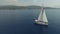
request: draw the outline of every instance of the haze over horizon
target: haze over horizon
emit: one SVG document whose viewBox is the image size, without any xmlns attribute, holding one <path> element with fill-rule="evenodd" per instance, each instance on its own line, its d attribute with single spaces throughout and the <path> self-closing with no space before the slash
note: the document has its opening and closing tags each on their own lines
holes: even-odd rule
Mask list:
<svg viewBox="0 0 60 34">
<path fill-rule="evenodd" d="M 60 0 L 0 0 L 0 6 L 4 5 L 2 6 L 7 5 L 14 5 L 19 6 L 23 6 L 36 5 L 41 6 L 42 3 L 44 3 L 44 6 L 49 7 L 53 7 L 60 8 Z"/>
</svg>

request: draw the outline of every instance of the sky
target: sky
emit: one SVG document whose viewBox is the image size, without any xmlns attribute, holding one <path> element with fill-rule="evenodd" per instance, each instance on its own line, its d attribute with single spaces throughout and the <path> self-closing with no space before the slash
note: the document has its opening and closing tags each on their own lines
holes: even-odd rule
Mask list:
<svg viewBox="0 0 60 34">
<path fill-rule="evenodd" d="M 22 6 L 35 5 L 42 6 L 40 5 L 44 4 L 44 6 L 49 7 L 60 7 L 60 0 L 0 0 L 0 6 L 3 5 L 13 5 Z"/>
</svg>

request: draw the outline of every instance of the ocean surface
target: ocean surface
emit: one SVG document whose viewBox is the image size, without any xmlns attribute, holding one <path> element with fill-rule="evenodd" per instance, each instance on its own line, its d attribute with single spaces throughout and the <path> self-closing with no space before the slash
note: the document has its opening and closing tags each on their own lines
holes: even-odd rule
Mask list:
<svg viewBox="0 0 60 34">
<path fill-rule="evenodd" d="M 35 24 L 34 25 L 34 20 L 37 19 L 41 10 L 39 9 L 18 9 L 14 10 L 0 10 L 0 34 L 60 34 L 60 9 L 46 9 L 46 14 L 49 22 L 47 23 L 50 25 L 46 26 L 43 26 Z"/>
</svg>

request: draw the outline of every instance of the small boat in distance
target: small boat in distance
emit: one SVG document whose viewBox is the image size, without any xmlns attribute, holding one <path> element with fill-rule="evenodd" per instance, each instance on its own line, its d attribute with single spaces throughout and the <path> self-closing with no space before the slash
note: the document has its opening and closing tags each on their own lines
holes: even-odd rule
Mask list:
<svg viewBox="0 0 60 34">
<path fill-rule="evenodd" d="M 42 7 L 41 11 L 37 20 L 35 20 L 35 23 L 38 24 L 44 25 L 48 25 L 48 21 L 46 16 L 45 9 L 46 8 Z"/>
</svg>

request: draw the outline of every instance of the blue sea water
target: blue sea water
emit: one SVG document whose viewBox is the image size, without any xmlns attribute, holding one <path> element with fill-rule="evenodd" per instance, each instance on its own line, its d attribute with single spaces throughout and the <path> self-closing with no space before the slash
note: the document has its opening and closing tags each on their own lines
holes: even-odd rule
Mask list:
<svg viewBox="0 0 60 34">
<path fill-rule="evenodd" d="M 41 10 L 39 9 L 17 9 L 15 10 L 0 10 L 0 34 L 60 34 L 60 9 L 46 9 L 46 13 L 49 23 L 48 21 L 49 25 L 47 26 L 42 26 L 34 24 L 34 20 L 37 19 Z"/>
</svg>

